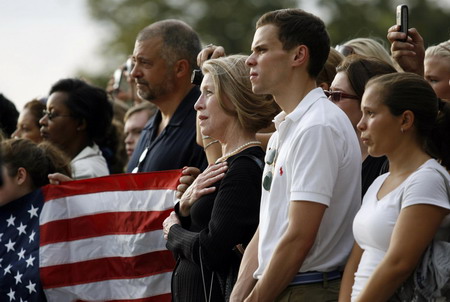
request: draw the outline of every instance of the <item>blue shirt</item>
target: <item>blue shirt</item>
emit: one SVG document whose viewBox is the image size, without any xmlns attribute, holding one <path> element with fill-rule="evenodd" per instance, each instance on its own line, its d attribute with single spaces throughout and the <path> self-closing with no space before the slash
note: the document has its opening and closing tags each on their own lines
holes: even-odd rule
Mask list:
<svg viewBox="0 0 450 302">
<path fill-rule="evenodd" d="M 194 105 L 200 94 L 198 87 L 196 86 L 189 92 L 180 104 L 165 129 L 158 135 L 158 127 L 161 121 L 161 112 L 158 110 L 156 114 L 151 118 L 142 131 L 140 138 L 129 162 L 126 172 L 130 172 L 139 164 L 138 172 L 147 172 L 179 169 L 185 166 L 191 166 L 203 169 L 206 167 L 207 163 L 206 157 L 202 147 L 196 143 L 196 112 L 194 109 Z M 145 158 L 140 164 L 139 159 L 146 148 L 148 148 Z"/>
</svg>

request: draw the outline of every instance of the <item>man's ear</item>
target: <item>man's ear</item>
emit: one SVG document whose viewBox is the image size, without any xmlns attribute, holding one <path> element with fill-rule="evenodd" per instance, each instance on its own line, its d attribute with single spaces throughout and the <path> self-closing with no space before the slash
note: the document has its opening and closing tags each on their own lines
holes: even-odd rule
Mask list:
<svg viewBox="0 0 450 302">
<path fill-rule="evenodd" d="M 293 66 L 298 66 L 306 64 L 309 58 L 309 50 L 307 46 L 303 45 L 300 45 L 295 48 L 293 63 Z"/>
<path fill-rule="evenodd" d="M 174 71 L 176 75 L 176 77 L 180 78 L 186 76 L 187 74 L 190 78 L 190 67 L 189 62 L 185 59 L 181 59 L 176 62 L 174 66 Z"/>
<path fill-rule="evenodd" d="M 20 185 L 24 184 L 27 180 L 29 176 L 27 170 L 25 168 L 21 167 L 19 167 L 16 175 L 16 179 L 18 184 Z"/>
</svg>

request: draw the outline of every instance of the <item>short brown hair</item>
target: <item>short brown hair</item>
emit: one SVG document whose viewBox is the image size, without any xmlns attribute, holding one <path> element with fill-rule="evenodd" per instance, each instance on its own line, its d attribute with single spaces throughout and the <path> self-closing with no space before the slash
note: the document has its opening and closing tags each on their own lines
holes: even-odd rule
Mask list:
<svg viewBox="0 0 450 302">
<path fill-rule="evenodd" d="M 327 59 L 330 49 L 330 39 L 324 23 L 321 19 L 314 15 L 299 9 L 279 9 L 281 10 L 272 11 L 265 14 L 257 21 L 256 28 L 270 24 L 275 25 L 278 29 L 278 38 L 283 45 L 283 50 L 290 50 L 295 47 L 300 45 L 304 45 L 308 47 L 310 57 L 308 67 L 308 72 L 311 77 L 316 78 L 322 69 Z"/>
<path fill-rule="evenodd" d="M 337 66 L 341 63 L 344 58 L 344 56 L 339 52 L 333 48 L 330 48 L 330 52 L 326 62 L 323 69 L 322 70 L 319 74 L 316 80 L 316 84 L 319 85 L 322 83 L 327 83 L 329 87 L 330 87 L 333 80 L 336 75 L 337 71 L 336 70 Z"/>
<path fill-rule="evenodd" d="M 172 66 L 177 60 L 186 59 L 189 63 L 191 69 L 197 68 L 197 56 L 201 49 L 201 43 L 198 35 L 189 25 L 182 21 L 174 19 L 168 19 L 166 20 L 158 21 L 146 27 L 140 31 L 137 37 L 136 41 L 144 41 L 153 38 L 159 37 L 162 39 L 163 43 L 161 54 L 162 57 L 168 66 Z"/>
</svg>

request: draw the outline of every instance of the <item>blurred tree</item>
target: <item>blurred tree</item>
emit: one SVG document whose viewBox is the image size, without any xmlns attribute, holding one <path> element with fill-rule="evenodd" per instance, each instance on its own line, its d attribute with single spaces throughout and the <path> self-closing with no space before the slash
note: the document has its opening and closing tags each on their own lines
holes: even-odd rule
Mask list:
<svg viewBox="0 0 450 302">
<path fill-rule="evenodd" d="M 212 43 L 223 45 L 228 53 L 249 53 L 251 40 L 253 36 L 256 20 L 265 12 L 276 9 L 296 6 L 297 0 L 281 0 L 276 2 L 269 0 L 251 0 L 247 1 L 233 0 L 150 0 L 88 0 L 89 11 L 93 19 L 104 25 L 109 36 L 103 38 L 103 46 L 100 51 L 105 61 L 110 63 L 109 68 L 105 68 L 105 73 L 112 74 L 113 70 L 126 60 L 127 56 L 132 53 L 137 33 L 146 26 L 158 20 L 173 18 L 183 20 L 196 30 L 205 44 Z M 105 87 L 108 76 L 91 75 L 91 81 L 101 86 Z M 85 71 L 80 71 L 85 77 L 89 77 Z"/>
<path fill-rule="evenodd" d="M 449 39 L 450 27 L 450 5 L 438 6 L 438 1 L 422 0 L 406 0 L 402 1 L 382 0 L 336 0 L 332 1 L 326 0 L 317 0 L 320 6 L 326 13 L 329 17 L 327 24 L 333 45 L 339 44 L 351 39 L 358 37 L 379 37 L 388 47 L 388 42 L 386 38 L 387 31 L 389 27 L 395 24 L 396 20 L 396 5 L 403 3 L 407 4 L 409 8 L 409 27 L 415 27 L 425 39 L 425 46 L 436 44 Z"/>
<path fill-rule="evenodd" d="M 79 71 L 83 76 L 90 79 L 95 84 L 105 87 L 108 79 L 116 68 L 125 61 L 128 55 L 132 53 L 136 35 L 144 27 L 158 20 L 173 18 L 181 19 L 191 25 L 200 35 L 202 42 L 223 45 L 228 53 L 249 53 L 256 20 L 264 13 L 270 10 L 288 7 L 303 7 L 301 4 L 312 0 L 280 0 L 275 3 L 271 0 L 156 0 L 87 0 L 89 11 L 93 19 L 103 25 L 108 35 L 101 38 L 104 46 L 99 50 L 107 64 L 103 74 L 90 75 L 85 71 Z M 327 24 L 333 45 L 339 44 L 356 37 L 379 37 L 388 48 L 386 37 L 387 29 L 395 23 L 395 7 L 402 0 L 315 0 L 319 6 L 320 11 L 319 15 Z M 416 27 L 425 39 L 426 46 L 449 39 L 450 6 L 439 7 L 437 0 L 403 0 L 409 5 L 410 17 L 410 27 Z"/>
</svg>

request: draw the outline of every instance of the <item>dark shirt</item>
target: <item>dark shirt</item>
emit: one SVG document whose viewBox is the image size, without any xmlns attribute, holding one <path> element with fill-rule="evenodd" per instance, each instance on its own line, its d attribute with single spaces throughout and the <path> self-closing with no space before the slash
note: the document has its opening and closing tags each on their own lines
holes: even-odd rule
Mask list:
<svg viewBox="0 0 450 302">
<path fill-rule="evenodd" d="M 213 193 L 203 196 L 194 203 L 190 210 L 190 217 L 180 217 L 182 225 L 173 225 L 170 229 L 167 244 L 167 248 L 172 251 L 177 258 L 177 265 L 172 276 L 172 295 L 173 301 L 193 302 L 204 301 L 204 292 L 203 277 L 207 294 L 209 296 L 212 272 L 214 271 L 214 279 L 212 287 L 211 301 L 224 301 L 226 282 L 227 278 L 231 278 L 230 288 L 236 279 L 241 259 L 233 249 L 238 244 L 247 245 L 258 227 L 261 190 L 262 169 L 257 162 L 244 154 L 252 155 L 260 160 L 262 165 L 264 158 L 264 153 L 260 147 L 253 147 L 245 150 L 227 160 L 229 167 L 224 178 L 213 185 L 217 188 Z M 178 203 L 175 210 L 178 212 Z M 231 293 L 231 287 L 227 292 Z"/>
<path fill-rule="evenodd" d="M 139 164 L 139 159 L 144 150 L 148 148 L 147 154 L 144 160 L 140 163 L 138 172 L 147 172 L 179 169 L 188 166 L 196 167 L 202 169 L 206 167 L 207 163 L 205 154 L 203 150 L 196 142 L 196 112 L 194 109 L 194 105 L 200 94 L 198 87 L 194 87 L 185 97 L 176 110 L 169 123 L 161 133 L 157 135 L 159 125 L 161 121 L 161 112 L 158 110 L 156 114 L 151 118 L 142 131 L 140 138 L 129 162 L 126 172 L 130 172 Z"/>
<path fill-rule="evenodd" d="M 375 179 L 382 174 L 388 172 L 389 168 L 389 164 L 387 159 L 385 156 L 377 157 L 373 157 L 368 155 L 362 164 L 362 196 L 363 198 L 367 190 Z"/>
</svg>

